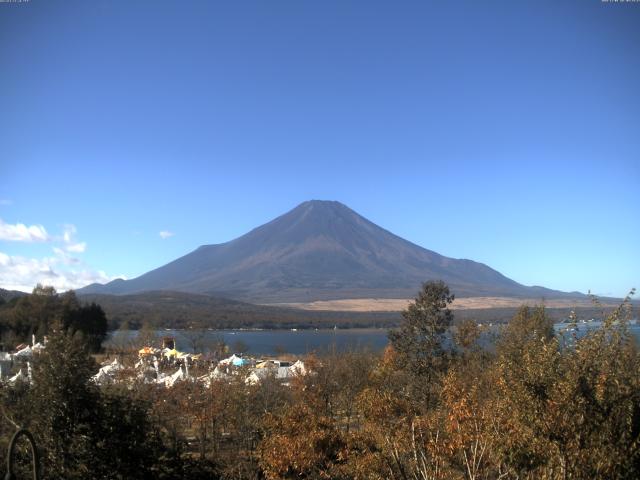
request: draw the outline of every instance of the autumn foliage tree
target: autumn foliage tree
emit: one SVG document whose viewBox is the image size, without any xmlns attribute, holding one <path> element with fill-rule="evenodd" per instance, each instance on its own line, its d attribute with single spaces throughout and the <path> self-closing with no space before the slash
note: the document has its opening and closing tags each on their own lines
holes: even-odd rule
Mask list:
<svg viewBox="0 0 640 480">
<path fill-rule="evenodd" d="M 627 300 L 623 305 L 604 320 L 601 327 L 585 333 L 582 337 L 573 336 L 573 342 L 563 346 L 558 337 L 545 334 L 538 326 L 523 331 L 520 326 L 506 329 L 496 366 L 496 385 L 498 392 L 496 410 L 500 416 L 497 431 L 497 449 L 502 463 L 512 478 L 637 478 L 638 472 L 640 421 L 640 366 L 638 354 L 623 314 Z M 507 346 L 511 340 L 520 345 L 520 355 Z M 517 323 L 523 319 L 520 315 L 513 319 Z"/>
</svg>

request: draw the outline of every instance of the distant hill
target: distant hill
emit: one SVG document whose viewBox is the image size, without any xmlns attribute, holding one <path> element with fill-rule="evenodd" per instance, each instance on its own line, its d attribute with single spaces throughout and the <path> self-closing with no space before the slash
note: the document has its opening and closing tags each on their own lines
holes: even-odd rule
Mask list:
<svg viewBox="0 0 640 480">
<path fill-rule="evenodd" d="M 10 299 L 21 297 L 27 295 L 27 293 L 19 291 L 13 290 L 8 290 L 1 288 L 0 289 L 0 302 L 12 300 Z"/>
<path fill-rule="evenodd" d="M 525 298 L 555 298 L 580 295 L 560 292 L 540 287 L 527 287 L 512 280 L 486 265 L 471 260 L 449 258 L 409 242 L 374 224 L 339 202 L 329 201 L 308 201 L 279 217 L 230 242 L 204 246 L 170 263 L 130 280 L 115 280 L 105 285 L 93 284 L 79 290 L 81 294 L 96 293 L 123 295 L 148 291 L 167 290 L 218 296 L 258 303 L 303 302 L 319 300 L 362 298 L 412 298 L 423 281 L 439 278 L 446 282 L 457 296 L 495 296 Z"/>
<path fill-rule="evenodd" d="M 400 314 L 396 312 L 355 313 L 351 312 L 315 312 L 278 307 L 251 304 L 204 295 L 166 291 L 154 291 L 128 295 L 78 294 L 80 301 L 98 303 L 106 313 L 112 328 L 126 321 L 133 328 L 139 328 L 145 321 L 158 328 L 183 328 L 196 327 L 221 329 L 228 328 L 328 328 L 336 325 L 342 328 L 351 327 L 388 327 L 397 325 L 400 319 Z"/>
<path fill-rule="evenodd" d="M 139 328 L 145 321 L 157 328 L 210 328 L 214 329 L 261 328 L 331 328 L 335 326 L 339 328 L 368 327 L 388 328 L 397 326 L 401 320 L 400 312 L 313 311 L 251 304 L 204 295 L 165 291 L 155 291 L 129 295 L 115 295 L 91 294 L 78 296 L 82 302 L 96 302 L 103 308 L 109 320 L 110 328 L 114 328 L 126 321 L 131 328 Z M 511 307 L 464 309 L 454 311 L 455 321 L 470 319 L 483 323 L 508 321 L 517 312 L 518 306 Z M 609 312 L 615 307 L 608 305 L 602 308 L 583 304 L 577 307 L 547 308 L 547 314 L 556 321 L 567 319 L 571 311 L 575 310 L 580 318 L 602 318 L 602 311 Z"/>
</svg>

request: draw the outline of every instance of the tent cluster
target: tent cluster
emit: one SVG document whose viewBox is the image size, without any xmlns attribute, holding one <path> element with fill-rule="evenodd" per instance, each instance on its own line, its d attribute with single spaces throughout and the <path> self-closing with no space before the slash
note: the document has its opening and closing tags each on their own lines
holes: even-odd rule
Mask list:
<svg viewBox="0 0 640 480">
<path fill-rule="evenodd" d="M 299 376 L 303 376 L 307 373 L 303 361 L 298 360 L 292 365 L 283 365 L 277 362 L 269 360 L 256 365 L 256 368 L 249 374 L 245 380 L 245 383 L 250 384 L 258 384 L 269 376 L 287 383 L 291 377 Z"/>
<path fill-rule="evenodd" d="M 303 362 L 299 360 L 293 363 L 277 360 L 264 360 L 249 358 L 234 354 L 227 358 L 217 361 L 213 361 L 205 355 L 180 352 L 174 349 L 158 349 L 151 347 L 144 347 L 137 352 L 139 358 L 133 369 L 126 370 L 124 366 L 116 359 L 111 362 L 106 362 L 93 377 L 93 381 L 101 386 L 123 381 L 132 385 L 137 382 L 152 384 L 170 388 L 182 381 L 191 381 L 200 383 L 208 388 L 214 380 L 226 380 L 238 375 L 245 375 L 245 384 L 252 385 L 259 383 L 269 376 L 286 384 L 295 375 L 305 375 L 307 371 Z M 208 364 L 208 371 L 203 375 L 193 375 L 194 367 L 206 367 Z"/>
<path fill-rule="evenodd" d="M 17 345 L 13 352 L 0 352 L 0 379 L 10 384 L 14 384 L 21 381 L 31 382 L 31 362 L 35 356 L 41 353 L 46 347 L 46 336 L 43 340 L 44 343 L 36 342 L 35 335 L 32 338 L 32 345 L 23 344 Z M 18 368 L 17 372 L 14 371 Z"/>
<path fill-rule="evenodd" d="M 92 377 L 92 380 L 96 383 L 101 385 L 117 383 L 116 382 L 118 378 L 118 373 L 122 371 L 124 367 L 117 358 L 112 362 L 105 365 L 100 368 L 97 374 Z"/>
<path fill-rule="evenodd" d="M 174 348 L 162 348 L 162 349 L 151 347 L 144 347 L 137 352 L 140 359 L 150 358 L 163 359 L 167 362 L 171 362 L 172 361 L 177 363 L 186 362 L 198 362 L 205 359 L 204 354 L 195 354 L 179 351 Z"/>
</svg>

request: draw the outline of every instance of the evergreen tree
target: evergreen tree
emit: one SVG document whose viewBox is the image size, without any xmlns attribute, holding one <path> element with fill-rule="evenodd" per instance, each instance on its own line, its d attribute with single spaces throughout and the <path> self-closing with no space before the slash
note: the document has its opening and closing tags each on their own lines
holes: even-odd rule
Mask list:
<svg viewBox="0 0 640 480">
<path fill-rule="evenodd" d="M 43 451 L 42 459 L 46 478 L 57 478 L 72 479 L 91 478 L 91 472 L 94 471 L 95 435 L 98 419 L 99 392 L 97 387 L 89 380 L 98 367 L 88 353 L 87 347 L 79 335 L 72 335 L 64 331 L 59 324 L 50 336 L 47 347 L 34 364 L 33 371 L 33 386 L 31 391 L 33 420 L 31 426 Z"/>
<path fill-rule="evenodd" d="M 419 403 L 425 400 L 428 407 L 431 397 L 432 385 L 438 374 L 442 372 L 446 365 L 446 352 L 443 346 L 445 334 L 453 319 L 453 315 L 448 306 L 454 301 L 454 295 L 450 293 L 448 286 L 443 281 L 431 281 L 423 284 L 422 288 L 415 300 L 402 313 L 403 321 L 400 328 L 389 332 L 390 343 L 399 355 L 400 366 L 408 371 L 414 378 L 412 386 L 414 399 Z"/>
<path fill-rule="evenodd" d="M 107 334 L 107 318 L 101 307 L 94 303 L 83 305 L 79 302 L 74 292 L 71 291 L 58 295 L 53 287 L 46 287 L 38 284 L 34 289 L 32 294 L 20 298 L 0 310 L 0 329 L 13 342 L 31 342 L 31 337 L 34 333 L 39 339 L 43 336 L 48 334 L 54 322 L 58 322 L 63 329 L 71 333 L 80 332 L 85 338 L 91 352 L 98 352 Z"/>
<path fill-rule="evenodd" d="M 58 327 L 51 335 L 47 347 L 34 364 L 33 373 L 33 386 L 30 393 L 31 418 L 29 423 L 42 450 L 44 472 L 47 479 L 143 479 L 152 477 L 161 456 L 162 446 L 158 435 L 151 422 L 148 405 L 125 392 L 111 391 L 102 391 L 91 381 L 91 377 L 97 370 L 97 366 L 88 352 L 88 347 L 80 333 L 72 334 Z"/>
</svg>

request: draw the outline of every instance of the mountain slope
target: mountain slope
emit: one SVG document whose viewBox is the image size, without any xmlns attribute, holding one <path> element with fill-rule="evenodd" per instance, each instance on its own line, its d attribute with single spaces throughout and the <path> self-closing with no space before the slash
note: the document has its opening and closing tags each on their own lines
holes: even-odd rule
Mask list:
<svg viewBox="0 0 640 480">
<path fill-rule="evenodd" d="M 458 296 L 479 296 L 554 297 L 568 295 L 539 287 L 525 287 L 483 264 L 473 261 L 448 258 L 409 242 L 374 224 L 339 202 L 310 201 L 228 243 L 202 246 L 170 263 L 131 280 L 117 280 L 105 285 L 94 284 L 81 289 L 81 293 L 127 294 L 155 290 L 170 290 L 222 296 L 256 302 L 283 302 L 365 297 L 398 298 L 413 296 L 423 281 L 442 278 Z"/>
</svg>

